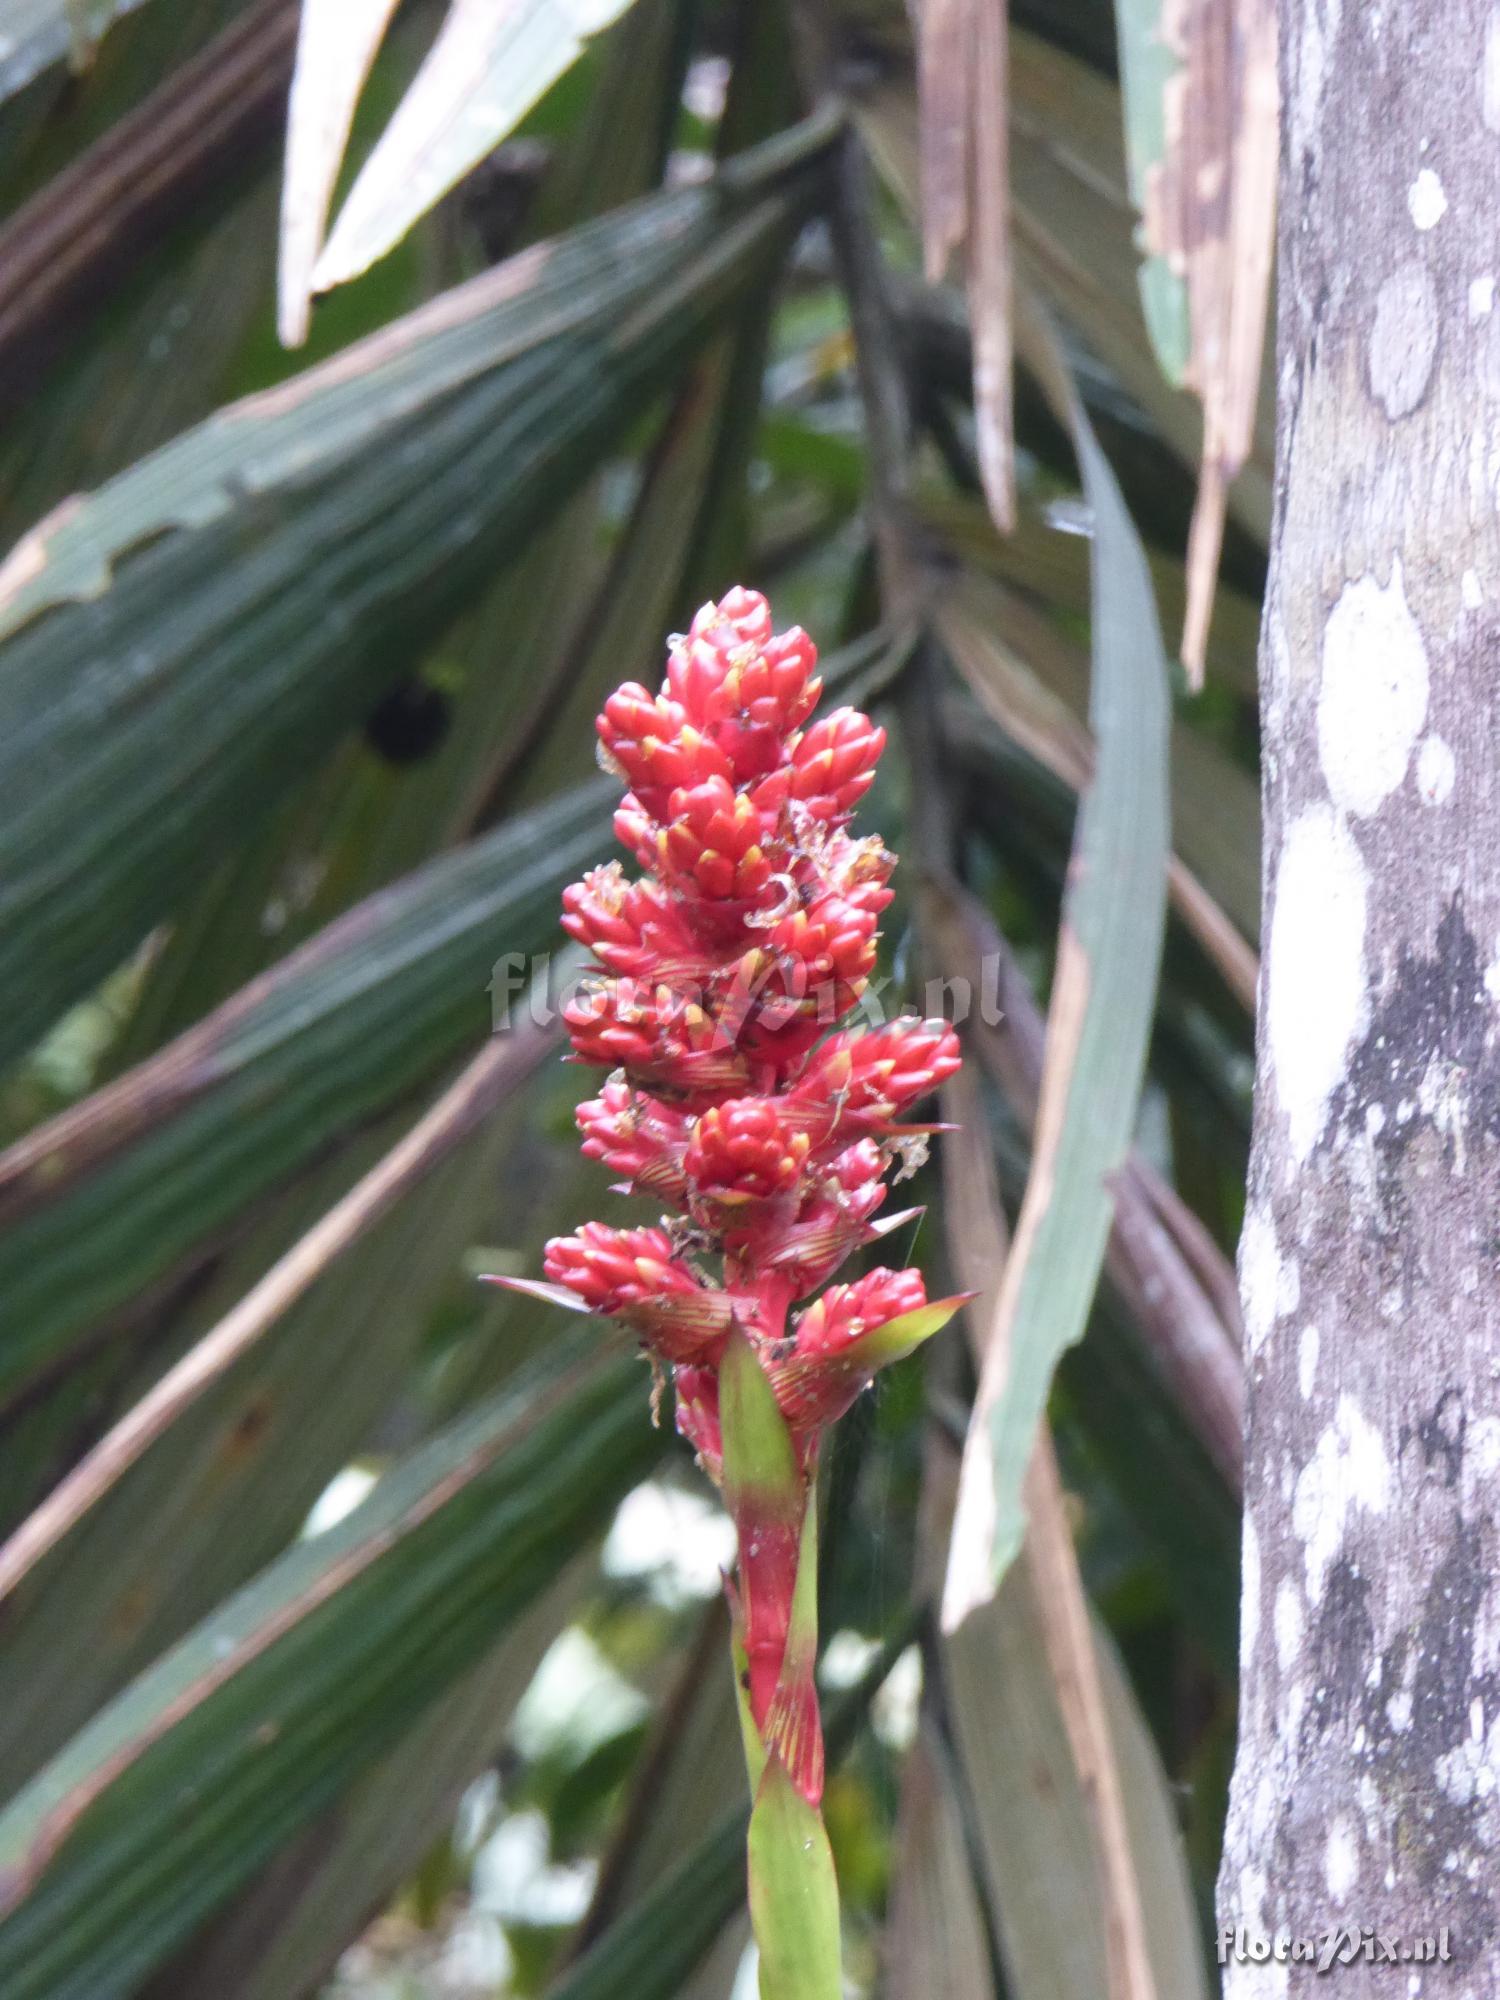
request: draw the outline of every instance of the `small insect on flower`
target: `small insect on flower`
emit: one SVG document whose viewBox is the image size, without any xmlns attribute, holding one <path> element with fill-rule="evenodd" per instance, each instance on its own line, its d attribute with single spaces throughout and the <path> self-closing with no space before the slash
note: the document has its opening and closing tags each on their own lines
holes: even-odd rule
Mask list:
<svg viewBox="0 0 1500 2000">
<path fill-rule="evenodd" d="M 841 1028 L 871 978 L 893 859 L 877 838 L 851 836 L 846 824 L 873 780 L 886 732 L 851 707 L 815 719 L 817 649 L 800 628 L 775 635 L 765 598 L 736 587 L 673 641 L 659 691 L 628 682 L 609 698 L 597 723 L 601 761 L 629 787 L 614 820 L 617 836 L 645 873 L 631 881 L 617 862 L 593 870 L 564 894 L 564 927 L 594 955 L 598 975 L 564 1012 L 574 1059 L 611 1072 L 577 1114 L 585 1152 L 670 1211 L 659 1228 L 613 1229 L 593 1221 L 545 1246 L 546 1287 L 516 1283 L 619 1323 L 675 1382 L 677 1427 L 723 1492 L 738 1527 L 737 1642 L 746 1661 L 754 1726 L 814 1803 L 823 1773 L 811 1647 L 794 1614 L 820 1438 L 879 1371 L 937 1331 L 962 1300 L 928 1301 L 919 1271 L 878 1268 L 814 1297 L 848 1256 L 908 1218 L 876 1215 L 924 1127 L 904 1121 L 959 1065 L 957 1036 L 945 1021 L 902 1018 L 880 1028 Z"/>
</svg>

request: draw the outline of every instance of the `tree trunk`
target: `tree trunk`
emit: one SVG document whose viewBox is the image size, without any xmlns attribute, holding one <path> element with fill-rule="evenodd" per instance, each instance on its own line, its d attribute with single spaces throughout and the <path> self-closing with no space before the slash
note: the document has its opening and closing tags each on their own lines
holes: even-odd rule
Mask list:
<svg viewBox="0 0 1500 2000">
<path fill-rule="evenodd" d="M 1284 132 L 1279 266 L 1278 495 L 1261 659 L 1265 758 L 1266 914 L 1254 1155 L 1241 1265 L 1250 1376 L 1240 1742 L 1221 1885 L 1221 1919 L 1251 1943 L 1351 1926 L 1362 1948 L 1330 1983 L 1340 1996 L 1500 1996 L 1500 1602 L 1496 1518 L 1500 1479 L 1500 530 L 1500 6 L 1468 0 L 1282 0 Z M 1230 1999 L 1330 1990 L 1309 1963 L 1229 1964 Z M 1450 1963 L 1393 1965 L 1384 1958 L 1445 1926 Z"/>
</svg>

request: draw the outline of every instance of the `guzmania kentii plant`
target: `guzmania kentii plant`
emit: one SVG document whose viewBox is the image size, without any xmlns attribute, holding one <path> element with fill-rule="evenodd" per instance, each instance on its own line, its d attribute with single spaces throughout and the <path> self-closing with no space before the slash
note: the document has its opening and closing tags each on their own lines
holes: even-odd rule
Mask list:
<svg viewBox="0 0 1500 2000">
<path fill-rule="evenodd" d="M 629 786 L 614 823 L 620 841 L 645 872 L 632 880 L 617 861 L 596 868 L 564 894 L 564 925 L 599 968 L 564 1011 L 575 1059 L 611 1072 L 598 1095 L 577 1109 L 584 1151 L 667 1211 L 656 1227 L 617 1228 L 593 1221 L 545 1246 L 546 1283 L 520 1287 L 622 1323 L 674 1388 L 677 1426 L 722 1492 L 739 1537 L 731 1606 L 751 1783 L 750 1888 L 765 1999 L 839 1992 L 838 1905 L 819 1808 L 825 1763 L 816 1689 L 816 1470 L 822 1437 L 885 1365 L 909 1353 L 952 1315 L 958 1299 L 928 1303 L 920 1271 L 875 1266 L 849 1283 L 828 1283 L 845 1259 L 912 1216 L 880 1214 L 892 1171 L 904 1168 L 932 1129 L 909 1115 L 959 1064 L 957 1037 L 945 1021 L 901 1018 L 879 1026 L 841 1026 L 868 988 L 894 859 L 878 839 L 847 830 L 884 747 L 885 732 L 851 707 L 812 719 L 821 690 L 814 645 L 800 628 L 774 635 L 765 597 L 736 587 L 672 641 L 660 691 L 627 682 L 611 696 L 597 722 L 602 762 Z"/>
</svg>

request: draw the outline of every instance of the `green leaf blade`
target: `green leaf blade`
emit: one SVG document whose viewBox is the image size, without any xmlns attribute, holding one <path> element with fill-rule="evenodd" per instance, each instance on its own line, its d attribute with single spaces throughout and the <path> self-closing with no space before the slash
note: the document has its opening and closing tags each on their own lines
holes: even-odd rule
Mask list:
<svg viewBox="0 0 1500 2000">
<path fill-rule="evenodd" d="M 999 1365 L 991 1360 L 969 1438 L 944 1596 L 943 1623 L 950 1632 L 988 1598 L 1020 1548 L 1025 1526 L 1022 1487 L 1058 1358 L 1081 1337 L 1093 1299 L 1114 1214 L 1113 1184 L 1133 1137 L 1156 998 L 1171 848 L 1168 779 L 1170 711 L 1166 663 L 1149 570 L 1117 484 L 1043 325 L 1033 319 L 1028 330 L 1055 405 L 1071 422 L 1087 499 L 1094 513 L 1091 723 L 1097 751 L 1093 780 L 1083 796 L 1075 834 L 1052 999 L 1036 1152 L 997 1314 L 1008 1329 Z"/>
<path fill-rule="evenodd" d="M 417 219 L 502 142 L 582 53 L 587 41 L 625 14 L 634 0 L 590 0 L 584 5 L 557 6 L 556 0 L 516 0 L 498 9 L 487 0 L 455 0 L 429 56 L 354 184 L 313 269 L 312 287 L 323 291 L 359 275 L 396 244 Z"/>
<path fill-rule="evenodd" d="M 820 1814 L 800 1793 L 779 1756 L 768 1758 L 751 1817 L 748 1840 L 749 1898 L 760 1959 L 760 2000 L 839 2000 L 843 1990 L 837 1884 L 831 1849 Z"/>
</svg>

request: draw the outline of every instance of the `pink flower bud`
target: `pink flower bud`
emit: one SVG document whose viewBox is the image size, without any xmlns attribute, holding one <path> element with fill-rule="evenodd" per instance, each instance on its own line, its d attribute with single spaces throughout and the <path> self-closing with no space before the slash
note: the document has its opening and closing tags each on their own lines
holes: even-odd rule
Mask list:
<svg viewBox="0 0 1500 2000">
<path fill-rule="evenodd" d="M 679 789 L 670 799 L 670 817 L 658 833 L 656 861 L 666 879 L 709 899 L 753 902 L 764 894 L 774 872 L 775 821 L 757 808 L 749 794 L 737 791 L 725 776 L 714 775 L 697 784 Z"/>
<path fill-rule="evenodd" d="M 782 1413 L 793 1432 L 817 1431 L 841 1417 L 872 1379 L 876 1367 L 851 1352 L 860 1337 L 926 1304 L 925 1286 L 919 1271 L 876 1268 L 853 1284 L 832 1286 L 801 1314 L 794 1326 L 791 1355 L 776 1353 L 767 1370 Z"/>
<path fill-rule="evenodd" d="M 676 1412 L 675 1419 L 677 1431 L 690 1445 L 715 1483 L 722 1481 L 723 1449 L 719 1410 L 718 1376 L 715 1370 L 706 1367 L 680 1366 L 675 1370 Z"/>
<path fill-rule="evenodd" d="M 853 1283 L 832 1286 L 800 1316 L 795 1329 L 796 1354 L 802 1358 L 836 1358 L 862 1334 L 927 1303 L 922 1273 L 914 1269 L 892 1271 L 878 1266 Z"/>
<path fill-rule="evenodd" d="M 634 980 L 668 984 L 676 991 L 702 988 L 714 968 L 712 956 L 694 932 L 679 904 L 652 882 L 627 882 L 617 862 L 595 869 L 564 892 L 562 927 L 611 971 Z"/>
<path fill-rule="evenodd" d="M 750 1080 L 748 1060 L 692 987 L 684 992 L 667 985 L 626 979 L 602 979 L 586 987 L 562 1010 L 576 1059 L 607 1069 L 623 1069 L 636 1086 L 685 1096 L 698 1093 L 705 1104 L 742 1091 Z"/>
<path fill-rule="evenodd" d="M 778 1326 L 792 1294 L 786 1279 L 771 1279 L 773 1253 L 784 1240 L 803 1196 L 802 1176 L 810 1148 L 806 1135 L 791 1131 L 782 1123 L 775 1098 L 733 1098 L 700 1114 L 685 1154 L 686 1205 L 695 1224 L 718 1243 L 724 1254 L 725 1285 L 753 1300 L 753 1316 Z"/>
<path fill-rule="evenodd" d="M 585 1223 L 575 1236 L 551 1239 L 543 1249 L 546 1278 L 571 1290 L 594 1312 L 626 1321 L 648 1347 L 672 1363 L 716 1360 L 730 1329 L 732 1305 L 727 1294 L 705 1287 L 676 1256 L 666 1232 L 656 1229 L 617 1230 L 597 1223 Z"/>
<path fill-rule="evenodd" d="M 712 776 L 733 776 L 729 756 L 690 722 L 679 704 L 665 697 L 652 697 L 637 683 L 627 683 L 608 699 L 596 725 L 601 747 L 609 763 L 623 773 L 645 810 L 659 816 L 673 790 L 699 783 Z"/>
<path fill-rule="evenodd" d="M 653 1098 L 634 1092 L 622 1075 L 608 1080 L 598 1098 L 579 1104 L 574 1117 L 583 1135 L 583 1153 L 627 1178 L 635 1189 L 674 1203 L 679 1202 L 687 1191 L 683 1163 L 690 1126 L 683 1114 Z"/>
<path fill-rule="evenodd" d="M 790 795 L 818 819 L 836 822 L 846 818 L 872 782 L 875 767 L 886 743 L 886 732 L 858 711 L 845 707 L 812 724 L 798 742 L 792 756 Z"/>
<path fill-rule="evenodd" d="M 955 1029 L 943 1021 L 902 1017 L 880 1028 L 833 1035 L 819 1048 L 807 1070 L 789 1094 L 791 1115 L 807 1122 L 810 1130 L 848 1135 L 884 1132 L 909 1106 L 930 1093 L 959 1068 L 960 1054 Z"/>
</svg>

